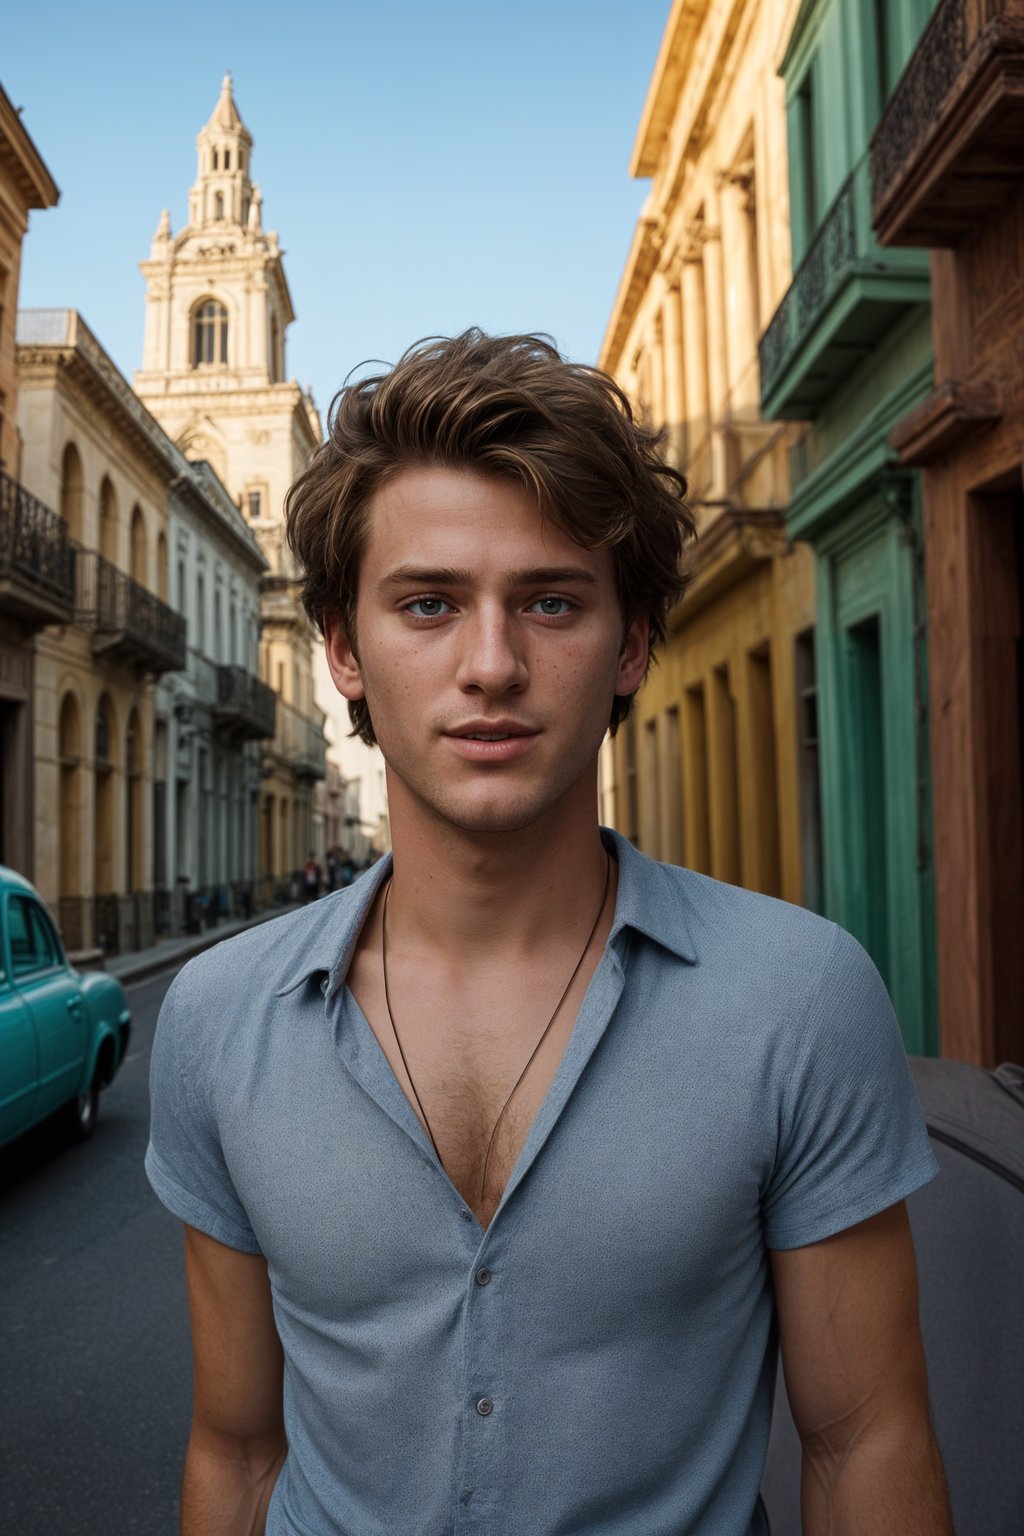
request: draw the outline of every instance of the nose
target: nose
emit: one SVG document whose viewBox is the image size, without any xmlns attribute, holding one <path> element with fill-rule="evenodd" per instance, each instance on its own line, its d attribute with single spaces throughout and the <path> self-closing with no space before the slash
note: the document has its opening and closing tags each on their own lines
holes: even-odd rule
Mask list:
<svg viewBox="0 0 1024 1536">
<path fill-rule="evenodd" d="M 460 688 L 468 692 L 478 691 L 490 697 L 498 697 L 511 691 L 521 691 L 527 682 L 528 670 L 523 637 L 514 619 L 502 606 L 489 604 L 478 609 L 471 619 L 460 627 L 462 647 L 459 660 L 457 680 Z"/>
</svg>

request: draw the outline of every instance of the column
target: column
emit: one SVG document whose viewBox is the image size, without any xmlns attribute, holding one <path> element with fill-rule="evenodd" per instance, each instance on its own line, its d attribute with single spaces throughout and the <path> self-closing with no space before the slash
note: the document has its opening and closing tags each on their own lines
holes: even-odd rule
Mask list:
<svg viewBox="0 0 1024 1536">
<path fill-rule="evenodd" d="M 752 184 L 749 176 L 737 172 L 728 174 L 721 190 L 722 247 L 725 265 L 725 326 L 727 377 L 726 383 L 732 414 L 747 418 L 758 415 L 758 401 L 756 278 L 750 197 Z"/>
<path fill-rule="evenodd" d="M 686 412 L 686 453 L 688 474 L 692 477 L 694 493 L 704 491 L 708 478 L 706 441 L 709 428 L 703 262 L 701 247 L 695 243 L 687 250 L 682 271 L 683 333 L 687 339 L 683 359 Z"/>
<path fill-rule="evenodd" d="M 667 445 L 670 459 L 673 464 L 685 467 L 685 449 L 684 438 L 685 410 L 682 299 L 678 274 L 666 291 L 662 305 L 662 321 L 665 409 L 665 416 L 668 432 Z"/>
<path fill-rule="evenodd" d="M 723 424 L 728 408 L 728 386 L 726 360 L 722 258 L 720 231 L 716 225 L 705 224 L 702 235 L 707 352 L 708 400 L 710 424 L 710 453 L 709 500 L 724 497 L 726 487 Z"/>
</svg>

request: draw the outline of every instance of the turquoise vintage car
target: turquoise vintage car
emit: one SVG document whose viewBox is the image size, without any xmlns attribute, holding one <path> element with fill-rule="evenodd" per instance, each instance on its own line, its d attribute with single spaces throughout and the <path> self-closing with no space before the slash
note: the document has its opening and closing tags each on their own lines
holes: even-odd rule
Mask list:
<svg viewBox="0 0 1024 1536">
<path fill-rule="evenodd" d="M 46 906 L 30 882 L 11 869 L 0 864 L 0 1146 L 59 1110 L 73 1135 L 84 1139 L 95 1127 L 101 1090 L 109 1085 L 126 1054 L 132 1018 L 120 982 L 101 972 L 78 972 L 69 963 Z"/>
</svg>

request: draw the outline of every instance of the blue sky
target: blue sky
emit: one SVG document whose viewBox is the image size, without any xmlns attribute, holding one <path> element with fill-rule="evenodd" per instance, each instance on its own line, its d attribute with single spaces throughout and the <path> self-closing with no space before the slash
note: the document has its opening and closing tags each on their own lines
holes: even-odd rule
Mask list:
<svg viewBox="0 0 1024 1536">
<path fill-rule="evenodd" d="M 183 3 L 153 7 L 102 1 L 31 8 L 24 1 L 6 26 L 2 81 L 62 191 L 58 208 L 33 214 L 22 273 L 20 304 L 78 308 L 129 379 L 141 360 L 144 288 L 138 269 L 164 205 L 181 228 L 195 171 L 195 134 L 213 110 L 223 72 L 232 69 L 239 108 L 254 138 L 253 174 L 263 190 L 265 227 L 279 230 L 297 318 L 289 333 L 288 373 L 313 388 L 322 413 L 347 371 L 369 357 L 391 360 L 420 335 L 454 332 L 473 322 L 495 331 L 546 330 L 574 358 L 595 361 L 647 183 L 629 179 L 628 157 L 671 0 L 433 0 L 240 5 Z"/>
</svg>

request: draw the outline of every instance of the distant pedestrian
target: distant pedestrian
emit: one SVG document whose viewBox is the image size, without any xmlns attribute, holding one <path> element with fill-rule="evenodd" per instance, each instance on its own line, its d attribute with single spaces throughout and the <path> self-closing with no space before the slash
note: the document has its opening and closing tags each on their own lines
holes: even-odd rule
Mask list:
<svg viewBox="0 0 1024 1536">
<path fill-rule="evenodd" d="M 304 870 L 303 880 L 304 902 L 309 902 L 317 899 L 319 895 L 322 876 L 321 868 L 315 857 L 311 851 Z"/>
</svg>

